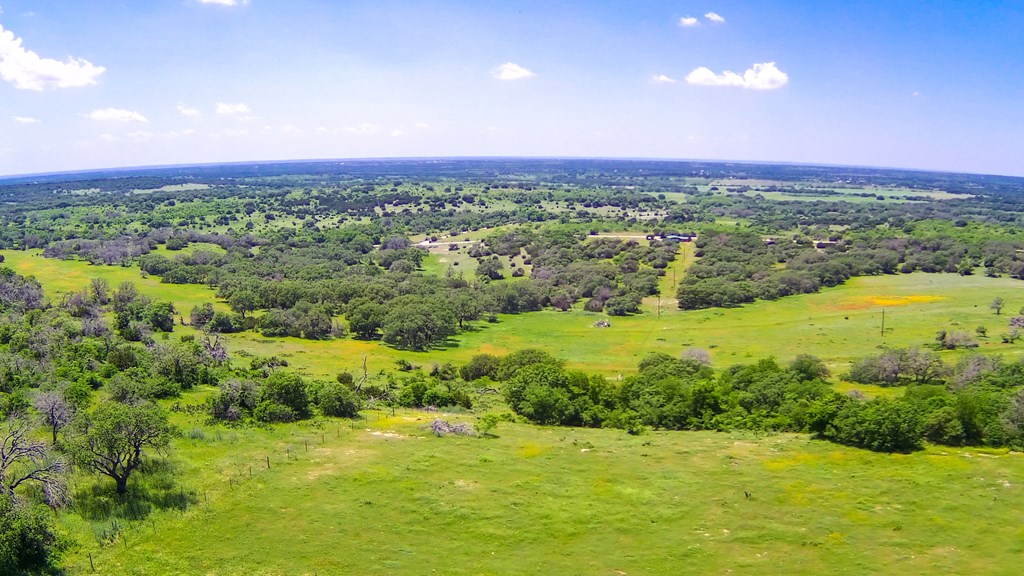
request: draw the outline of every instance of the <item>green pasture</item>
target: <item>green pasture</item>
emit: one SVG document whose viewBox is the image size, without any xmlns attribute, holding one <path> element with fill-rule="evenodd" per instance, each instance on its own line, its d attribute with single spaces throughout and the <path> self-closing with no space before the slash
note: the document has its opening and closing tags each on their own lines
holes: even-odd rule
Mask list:
<svg viewBox="0 0 1024 576">
<path fill-rule="evenodd" d="M 860 186 L 841 183 L 826 183 L 808 184 L 758 179 L 725 179 L 723 180 L 711 180 L 702 188 L 709 189 L 714 185 L 723 191 L 727 188 L 745 186 L 753 189 L 744 193 L 749 196 L 760 195 L 767 199 L 774 200 L 819 201 L 846 201 L 858 203 L 878 201 L 875 197 L 880 196 L 886 199 L 896 201 L 906 201 L 907 197 L 924 197 L 934 200 L 964 199 L 970 195 L 950 193 L 942 190 L 918 189 L 900 186 Z M 837 194 L 813 194 L 815 190 L 829 191 Z M 862 197 L 857 195 L 870 193 L 874 197 Z M 781 188 L 781 190 L 764 190 L 769 187 Z M 791 191 L 799 193 L 786 193 Z"/>
<path fill-rule="evenodd" d="M 220 254 L 226 253 L 225 249 L 216 244 L 208 243 L 194 242 L 189 244 L 179 250 L 167 250 L 166 245 L 160 244 L 151 252 L 173 259 L 177 254 L 188 255 L 198 251 L 212 252 Z"/>
<path fill-rule="evenodd" d="M 879 201 L 876 197 L 864 197 L 851 194 L 825 195 L 799 194 L 794 194 L 776 191 L 768 191 L 752 190 L 744 193 L 747 197 L 760 196 L 766 199 L 775 201 L 834 202 L 840 201 L 854 203 L 870 203 Z M 896 196 L 889 197 L 892 201 L 903 202 L 908 201 L 901 197 Z"/>
<path fill-rule="evenodd" d="M 15 251 L 11 250 L 0 250 L 5 259 L 2 266 L 6 266 L 25 276 L 34 276 L 42 285 L 46 295 L 52 302 L 59 302 L 64 295 L 86 288 L 92 278 L 102 278 L 108 281 L 111 289 L 116 289 L 121 282 L 128 281 L 134 283 L 141 292 L 157 300 L 172 302 L 180 314 L 186 317 L 193 306 L 207 302 L 215 303 L 216 308 L 227 311 L 227 304 L 217 303 L 215 292 L 206 286 L 163 284 L 158 277 L 144 277 L 137 266 L 128 267 L 92 265 L 87 262 L 74 260 L 68 261 L 44 258 L 40 250 Z M 219 246 L 203 244 L 187 246 L 182 252 L 192 251 L 200 247 L 210 250 L 223 251 Z M 165 250 L 161 245 L 158 252 L 171 257 L 176 253 Z"/>
<path fill-rule="evenodd" d="M 175 416 L 185 432 L 170 452 L 173 475 L 164 475 L 164 492 L 180 494 L 171 507 L 150 492 L 135 516 L 89 520 L 76 514 L 62 515 L 62 526 L 78 542 L 64 558 L 67 574 L 132 575 L 201 574 L 212 576 L 257 575 L 484 575 L 871 574 L 1018 575 L 1024 547 L 1024 460 L 1020 454 L 934 447 L 912 455 L 887 455 L 852 449 L 789 434 L 760 437 L 745 433 L 655 432 L 635 437 L 616 430 L 580 430 L 501 423 L 496 438 L 434 437 L 426 427 L 434 417 L 460 417 L 403 411 L 392 417 L 368 411 L 363 421 L 318 421 L 263 429 L 210 427 L 200 417 Z M 103 493 L 103 480 L 95 479 L 94 493 Z"/>
<path fill-rule="evenodd" d="M 973 335 L 976 326 L 987 326 L 989 337 L 979 339 L 978 352 L 1002 354 L 1011 359 L 1022 356 L 1023 344 L 1002 344 L 998 334 L 1008 331 L 1008 320 L 1024 306 L 1024 284 L 1017 280 L 946 274 L 916 274 L 854 278 L 843 285 L 813 294 L 760 302 L 736 308 L 680 312 L 671 294 L 671 268 L 661 286 L 667 297 L 659 298 L 647 298 L 642 314 L 629 317 L 611 317 L 578 309 L 566 312 L 545 311 L 515 315 L 500 315 L 497 323 L 477 322 L 472 330 L 454 337 L 446 347 L 425 352 L 398 351 L 381 343 L 348 339 L 312 341 L 290 338 L 266 338 L 256 333 L 235 334 L 227 339 L 232 353 L 284 356 L 295 369 L 310 376 L 331 377 L 340 371 L 360 369 L 365 356 L 370 372 L 391 368 L 399 358 L 427 367 L 434 362 L 464 363 L 477 353 L 501 354 L 527 347 L 539 347 L 567 360 L 571 367 L 615 377 L 630 374 L 645 355 L 653 351 L 677 354 L 689 345 L 709 350 L 717 367 L 748 362 L 772 355 L 785 362 L 803 352 L 824 358 L 836 372 L 844 370 L 852 359 L 879 352 L 882 347 L 924 346 L 932 342 L 938 330 L 963 331 Z M 206 286 L 161 284 L 157 278 L 142 278 L 136 268 L 90 266 L 82 262 L 45 259 L 32 252 L 5 252 L 6 265 L 40 280 L 51 299 L 86 285 L 91 277 L 105 277 L 114 286 L 126 279 L 135 282 L 143 292 L 157 299 L 172 301 L 183 315 L 196 304 L 215 301 L 215 293 Z M 680 279 L 692 247 L 683 246 L 673 268 Z M 1002 316 L 996 316 L 988 305 L 997 295 L 1006 301 Z M 427 269 L 443 270 L 433 255 L 427 259 Z M 947 360 L 954 361 L 963 351 L 941 352 Z M 611 328 L 595 328 L 598 319 L 610 319 Z M 881 332 L 883 309 L 885 314 L 885 334 Z"/>
<path fill-rule="evenodd" d="M 1015 280 L 944 274 L 918 274 L 856 278 L 843 285 L 814 294 L 791 297 L 729 309 L 679 311 L 671 298 L 662 298 L 660 319 L 657 310 L 657 297 L 646 300 L 644 314 L 619 318 L 576 310 L 566 312 L 546 311 L 516 315 L 501 315 L 497 323 L 478 322 L 473 330 L 455 337 L 447 348 L 418 353 L 392 349 L 381 344 L 350 339 L 312 342 L 295 339 L 267 339 L 251 333 L 231 337 L 234 348 L 261 355 L 278 354 L 307 374 L 325 376 L 360 367 L 364 356 L 371 371 L 391 367 L 399 357 L 427 367 L 434 362 L 462 363 L 480 352 L 501 354 L 527 347 L 539 347 L 567 360 L 572 367 L 615 377 L 631 373 L 639 361 L 652 350 L 675 354 L 690 346 L 708 349 L 718 367 L 774 356 L 786 362 L 802 352 L 823 357 L 836 372 L 846 369 L 852 359 L 880 352 L 883 347 L 923 346 L 932 343 L 938 330 L 963 331 L 973 334 L 977 325 L 987 326 L 989 337 L 979 339 L 978 352 L 1020 357 L 1024 346 L 1003 344 L 998 335 L 1008 329 L 1008 319 L 1024 305 L 1024 285 Z M 987 306 L 998 295 L 1006 301 L 1004 313 L 997 317 Z M 597 328 L 592 325 L 602 317 L 611 320 L 612 328 Z M 940 353 L 951 362 L 965 351 Z M 881 334 L 882 309 L 886 317 L 885 335 Z"/>
</svg>

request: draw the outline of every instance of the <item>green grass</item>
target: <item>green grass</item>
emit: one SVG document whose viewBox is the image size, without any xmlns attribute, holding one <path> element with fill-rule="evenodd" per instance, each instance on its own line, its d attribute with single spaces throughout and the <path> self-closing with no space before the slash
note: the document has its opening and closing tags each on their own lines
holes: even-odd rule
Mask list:
<svg viewBox="0 0 1024 576">
<path fill-rule="evenodd" d="M 568 312 L 545 311 L 518 315 L 502 315 L 497 324 L 477 323 L 477 330 L 459 335 L 450 348 L 421 353 L 396 350 L 377 343 L 352 340 L 313 342 L 290 339 L 266 339 L 250 334 L 232 337 L 232 345 L 263 355 L 279 354 L 310 374 L 327 376 L 343 369 L 355 369 L 366 355 L 371 371 L 389 367 L 399 357 L 426 366 L 433 362 L 463 362 L 479 352 L 502 354 L 526 347 L 539 347 L 567 360 L 572 367 L 611 376 L 628 375 L 648 352 L 657 351 L 675 354 L 690 346 L 708 349 L 718 367 L 774 356 L 785 362 L 804 352 L 822 357 L 836 371 L 844 370 L 851 360 L 878 352 L 883 347 L 923 346 L 932 342 L 939 329 L 966 331 L 972 334 L 977 325 L 987 325 L 990 337 L 981 340 L 977 352 L 1003 354 L 1010 358 L 1021 357 L 1024 346 L 1001 344 L 998 334 L 1007 329 L 1008 316 L 1024 304 L 1022 285 L 1016 280 L 920 273 L 909 275 L 856 278 L 844 285 L 814 294 L 756 303 L 738 308 L 680 312 L 672 299 L 663 299 L 661 319 L 656 314 L 656 300 L 647 300 L 647 312 L 631 317 L 611 318 L 612 328 L 594 328 L 593 323 L 606 315 L 575 310 Z M 1007 314 L 995 316 L 987 306 L 996 295 L 1005 298 Z M 887 297 L 885 337 L 881 335 L 881 305 L 876 298 Z M 965 352 L 942 352 L 943 357 L 952 362 Z"/>
<path fill-rule="evenodd" d="M 909 196 L 924 197 L 934 200 L 965 199 L 971 195 L 952 193 L 940 190 L 910 188 L 901 186 L 849 185 L 838 183 L 814 183 L 816 184 L 754 179 L 725 179 L 711 181 L 701 188 L 718 187 L 722 190 L 743 186 L 753 188 L 743 193 L 749 196 L 760 195 L 767 199 L 776 200 L 819 201 L 846 201 L 860 203 L 877 201 L 877 195 L 892 201 L 905 201 Z M 817 195 L 810 193 L 816 190 L 826 191 L 835 193 Z M 780 188 L 781 190 L 764 190 L 768 187 Z M 871 197 L 862 197 L 861 194 L 871 194 Z"/>
<path fill-rule="evenodd" d="M 82 261 L 67 261 L 44 258 L 39 250 L 18 251 L 0 250 L 5 259 L 3 266 L 10 267 L 20 274 L 35 277 L 42 285 L 46 296 L 53 302 L 59 302 L 64 295 L 80 290 L 88 286 L 91 279 L 96 278 L 106 279 L 112 291 L 125 281 L 134 283 L 141 292 L 157 300 L 170 301 L 175 307 L 179 314 L 187 318 L 192 306 L 208 302 L 214 303 L 216 309 L 228 311 L 227 305 L 218 301 L 214 291 L 207 286 L 163 284 L 158 277 L 144 277 L 137 266 L 128 267 L 91 265 Z M 215 245 L 203 244 L 189 246 L 181 252 L 189 252 L 200 248 L 219 251 L 223 250 Z M 161 245 L 159 253 L 170 256 L 176 253 L 165 251 Z"/>
<path fill-rule="evenodd" d="M 1024 345 L 1002 345 L 998 334 L 1007 330 L 1008 318 L 1024 305 L 1024 284 L 1017 280 L 943 274 L 915 274 L 858 278 L 815 294 L 797 296 L 730 309 L 679 311 L 672 298 L 663 298 L 659 317 L 656 297 L 646 300 L 644 313 L 631 317 L 611 318 L 612 328 L 594 328 L 593 323 L 607 315 L 574 310 L 567 312 L 546 311 L 516 315 L 501 315 L 497 324 L 478 322 L 474 330 L 455 337 L 447 348 L 423 352 L 396 350 L 380 343 L 354 340 L 309 341 L 291 338 L 266 338 L 251 332 L 228 337 L 229 351 L 285 357 L 300 373 L 328 378 L 343 370 L 360 370 L 364 356 L 372 373 L 390 367 L 400 358 L 426 367 L 435 362 L 464 363 L 477 353 L 505 353 L 526 347 L 539 347 L 567 360 L 572 367 L 611 376 L 628 375 L 648 352 L 658 351 L 675 355 L 690 345 L 709 350 L 717 367 L 774 356 L 785 362 L 803 352 L 821 357 L 836 371 L 844 370 L 851 360 L 878 352 L 882 346 L 922 346 L 932 342 L 938 329 L 971 332 L 979 325 L 987 326 L 990 337 L 980 340 L 979 352 L 1021 357 Z M 7 264 L 20 273 L 37 276 L 51 298 L 86 284 L 91 277 L 106 277 L 114 287 L 122 280 L 131 280 L 152 297 L 171 301 L 185 315 L 194 304 L 216 301 L 213 290 L 203 286 L 161 284 L 154 278 L 143 279 L 136 268 L 90 266 L 81 262 L 45 259 L 30 252 L 6 252 Z M 689 261 L 691 247 L 683 246 L 673 266 L 679 278 Z M 1006 301 L 1004 314 L 996 317 L 987 305 L 998 295 Z M 671 295 L 671 269 L 663 281 L 662 290 Z M 942 352 L 946 360 L 953 361 L 965 352 Z M 881 314 L 885 307 L 887 333 L 881 335 Z"/>
<path fill-rule="evenodd" d="M 651 433 L 637 437 L 610 430 L 577 430 L 501 424 L 494 439 L 432 437 L 425 428 L 433 414 L 409 412 L 383 419 L 371 412 L 366 421 L 352 424 L 333 420 L 263 429 L 224 429 L 177 417 L 194 437 L 178 439 L 172 452 L 180 490 L 193 494 L 194 504 L 186 510 L 160 510 L 143 520 L 122 523 L 122 536 L 102 547 L 93 536 L 99 529 L 72 515 L 62 517 L 66 530 L 80 541 L 65 559 L 69 575 L 90 574 L 89 553 L 99 574 L 136 575 L 180 574 L 237 575 L 356 574 L 364 575 L 663 574 L 933 574 L 1017 574 L 1024 541 L 1019 515 L 1024 505 L 1024 459 L 1018 454 L 937 448 L 910 455 L 884 455 L 836 446 L 799 435 L 756 436 L 737 433 Z"/>
</svg>

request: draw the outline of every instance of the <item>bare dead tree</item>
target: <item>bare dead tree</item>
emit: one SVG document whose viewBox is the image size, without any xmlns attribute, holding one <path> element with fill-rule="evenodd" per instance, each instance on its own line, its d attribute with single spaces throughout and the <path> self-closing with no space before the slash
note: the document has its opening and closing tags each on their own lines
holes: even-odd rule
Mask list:
<svg viewBox="0 0 1024 576">
<path fill-rule="evenodd" d="M 368 379 L 367 358 L 365 354 L 362 359 L 362 370 L 363 374 L 358 382 L 355 387 L 356 392 L 362 391 L 363 386 L 367 383 Z"/>
<path fill-rule="evenodd" d="M 66 482 L 67 466 L 62 459 L 53 457 L 47 449 L 45 443 L 31 438 L 32 425 L 30 420 L 22 415 L 15 415 L 8 419 L 0 428 L 0 491 L 16 500 L 18 487 L 28 483 L 38 483 L 43 491 L 45 501 L 52 507 L 56 508 L 67 504 L 69 494 Z"/>
<path fill-rule="evenodd" d="M 204 339 L 202 343 L 206 352 L 215 363 L 220 364 L 228 361 L 228 353 L 225 345 L 219 333 L 214 333 L 212 341 L 210 331 L 203 331 Z"/>
<path fill-rule="evenodd" d="M 40 413 L 45 424 L 52 432 L 52 444 L 56 446 L 58 439 L 58 432 L 70 424 L 74 416 L 75 411 L 73 407 L 60 392 L 44 392 L 37 395 L 34 404 L 36 410 Z"/>
</svg>

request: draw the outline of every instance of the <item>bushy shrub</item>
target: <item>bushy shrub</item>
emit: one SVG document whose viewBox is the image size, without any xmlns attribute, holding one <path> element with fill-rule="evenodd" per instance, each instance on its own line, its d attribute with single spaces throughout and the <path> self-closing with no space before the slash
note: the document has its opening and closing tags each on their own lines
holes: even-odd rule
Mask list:
<svg viewBox="0 0 1024 576">
<path fill-rule="evenodd" d="M 255 382 L 233 379 L 221 383 L 217 392 L 208 401 L 210 415 L 215 419 L 230 422 L 237 422 L 251 415 L 256 407 L 259 394 L 258 387 Z"/>
<path fill-rule="evenodd" d="M 460 368 L 459 372 L 462 378 L 467 381 L 472 381 L 486 377 L 493 379 L 496 377 L 497 371 L 500 364 L 500 359 L 496 356 L 489 354 L 477 354 L 468 363 Z"/>
<path fill-rule="evenodd" d="M 285 412 L 278 407 L 286 407 L 293 415 L 292 419 L 302 419 L 310 417 L 310 404 L 305 382 L 302 378 L 295 374 L 278 371 L 271 374 L 264 382 L 259 393 L 259 404 L 257 408 L 257 413 L 263 408 L 265 414 L 281 415 Z M 256 414 L 258 419 L 266 421 L 290 421 L 288 420 L 268 420 Z"/>
<path fill-rule="evenodd" d="M 361 406 L 360 399 L 352 389 L 338 382 L 324 382 L 314 387 L 314 397 L 316 405 L 325 416 L 344 417 L 357 417 Z"/>
<path fill-rule="evenodd" d="M 923 443 L 925 427 L 919 412 L 914 406 L 906 402 L 882 399 L 878 399 L 868 402 L 851 402 L 840 410 L 826 432 L 826 437 L 839 443 L 881 452 L 908 452 L 920 449 Z"/>
<path fill-rule="evenodd" d="M 9 495 L 0 495 L 0 573 L 13 575 L 49 573 L 55 556 L 64 548 L 63 542 L 59 540 L 51 519 L 52 515 L 43 507 L 16 503 Z"/>
</svg>

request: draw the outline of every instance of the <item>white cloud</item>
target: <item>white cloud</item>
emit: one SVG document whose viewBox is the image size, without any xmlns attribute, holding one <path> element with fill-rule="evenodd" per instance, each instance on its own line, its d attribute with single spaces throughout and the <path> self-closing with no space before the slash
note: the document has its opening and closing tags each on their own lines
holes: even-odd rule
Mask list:
<svg viewBox="0 0 1024 576">
<path fill-rule="evenodd" d="M 912 94 L 913 97 L 918 97 L 921 95 L 919 91 L 914 91 Z"/>
<path fill-rule="evenodd" d="M 523 79 L 535 76 L 535 73 L 517 64 L 511 62 L 507 62 L 499 66 L 492 71 L 492 77 L 501 80 L 516 80 Z"/>
<path fill-rule="evenodd" d="M 18 116 L 11 117 L 14 122 L 21 124 L 34 124 L 41 122 L 37 119 L 32 117 Z"/>
<path fill-rule="evenodd" d="M 404 135 L 407 133 L 403 130 L 399 129 L 395 129 L 390 132 L 390 136 L 395 137 L 399 137 Z"/>
<path fill-rule="evenodd" d="M 694 27 L 699 25 L 699 20 L 695 17 L 689 16 L 684 17 L 680 18 L 679 22 L 679 26 L 685 28 Z"/>
<path fill-rule="evenodd" d="M 95 110 L 87 116 L 93 120 L 102 121 L 135 122 L 146 123 L 149 122 L 144 116 L 137 112 L 123 109 L 109 108 Z"/>
<path fill-rule="evenodd" d="M 416 128 L 424 130 L 428 130 L 432 128 L 433 127 L 429 124 L 424 122 L 416 122 L 415 125 Z"/>
<path fill-rule="evenodd" d="M 187 106 L 183 104 L 178 104 L 177 109 L 182 115 L 189 117 L 199 117 L 202 113 L 198 109 Z"/>
<path fill-rule="evenodd" d="M 104 133 L 99 136 L 99 139 L 106 142 L 114 142 L 120 140 L 115 136 L 113 135 L 108 133 Z"/>
<path fill-rule="evenodd" d="M 780 88 L 788 84 L 788 74 L 778 69 L 774 62 L 755 64 L 749 69 L 744 72 L 742 76 L 734 72 L 726 71 L 721 74 L 717 74 L 705 67 L 699 67 L 686 76 L 685 81 L 691 85 L 704 86 L 720 86 L 737 87 L 754 90 L 771 90 Z"/>
<path fill-rule="evenodd" d="M 380 127 L 367 123 L 363 123 L 356 126 L 351 126 L 344 128 L 345 131 L 350 133 L 362 135 L 373 135 L 380 131 Z"/>
<path fill-rule="evenodd" d="M 149 139 L 153 137 L 153 133 L 147 130 L 140 130 L 127 133 L 126 136 L 132 139 L 141 140 L 145 140 Z"/>
<path fill-rule="evenodd" d="M 221 102 L 217 103 L 216 110 L 217 114 L 225 115 L 242 114 L 248 114 L 251 110 L 245 103 L 225 103 Z"/>
<path fill-rule="evenodd" d="M 197 0 L 202 4 L 209 5 L 236 6 L 248 4 L 250 0 Z"/>
<path fill-rule="evenodd" d="M 47 88 L 61 88 L 78 87 L 95 84 L 97 78 L 105 71 L 104 67 L 95 65 L 83 59 L 70 57 L 65 62 L 41 57 L 33 51 L 27 50 L 22 46 L 22 40 L 0 26 L 0 78 L 14 85 L 17 89 L 41 91 Z"/>
<path fill-rule="evenodd" d="M 724 23 L 726 18 L 712 11 L 705 14 L 704 17 L 712 22 L 719 23 Z"/>
<path fill-rule="evenodd" d="M 663 74 L 653 75 L 652 81 L 659 84 L 668 83 L 675 83 L 676 80 L 667 76 Z"/>
</svg>

